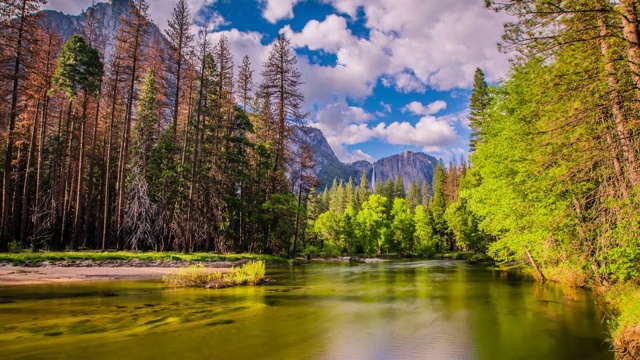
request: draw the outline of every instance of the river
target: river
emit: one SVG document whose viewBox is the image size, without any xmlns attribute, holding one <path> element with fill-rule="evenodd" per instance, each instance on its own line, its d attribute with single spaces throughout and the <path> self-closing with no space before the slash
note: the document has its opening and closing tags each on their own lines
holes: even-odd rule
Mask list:
<svg viewBox="0 0 640 360">
<path fill-rule="evenodd" d="M 567 292 L 552 284 L 543 285 L 509 276 L 505 273 L 453 261 L 410 261 L 352 265 L 344 264 L 314 264 L 288 268 L 269 268 L 267 274 L 275 281 L 267 285 L 214 290 L 167 288 L 159 281 L 78 283 L 0 288 L 0 359 L 370 359 L 546 359 L 614 359 L 606 341 L 607 329 L 604 313 L 591 293 L 579 290 Z"/>
</svg>

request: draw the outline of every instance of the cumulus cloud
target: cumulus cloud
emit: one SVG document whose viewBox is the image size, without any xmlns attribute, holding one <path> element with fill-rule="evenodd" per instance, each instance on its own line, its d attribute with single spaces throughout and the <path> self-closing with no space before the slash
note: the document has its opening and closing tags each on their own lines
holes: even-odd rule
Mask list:
<svg viewBox="0 0 640 360">
<path fill-rule="evenodd" d="M 408 122 L 395 122 L 388 125 L 381 123 L 373 129 L 377 137 L 390 144 L 401 145 L 408 145 L 421 147 L 428 152 L 438 150 L 444 147 L 449 146 L 457 142 L 460 138 L 451 124 L 446 121 L 446 120 L 431 116 L 424 116 L 417 124 L 413 125 Z"/>
<path fill-rule="evenodd" d="M 261 0 L 263 7 L 262 15 L 265 19 L 271 23 L 275 23 L 282 19 L 289 19 L 294 17 L 293 9 L 295 5 L 299 0 Z"/>
<path fill-rule="evenodd" d="M 446 109 L 447 105 L 445 101 L 439 100 L 425 106 L 425 105 L 417 101 L 414 101 L 408 104 L 404 107 L 402 109 L 403 112 L 409 112 L 416 115 L 423 115 L 423 116 L 436 114 Z"/>
<path fill-rule="evenodd" d="M 390 104 L 388 104 L 383 101 L 381 101 L 380 104 L 384 110 L 385 112 L 390 113 L 392 112 L 392 108 Z"/>
<path fill-rule="evenodd" d="M 321 22 L 316 20 L 312 20 L 307 23 L 300 33 L 295 33 L 288 24 L 280 32 L 284 34 L 290 39 L 293 46 L 300 47 L 307 47 L 311 50 L 325 50 L 329 52 L 336 53 L 342 48 L 355 44 L 357 41 L 348 28 L 346 18 L 332 14 L 327 16 L 325 20 Z"/>
</svg>

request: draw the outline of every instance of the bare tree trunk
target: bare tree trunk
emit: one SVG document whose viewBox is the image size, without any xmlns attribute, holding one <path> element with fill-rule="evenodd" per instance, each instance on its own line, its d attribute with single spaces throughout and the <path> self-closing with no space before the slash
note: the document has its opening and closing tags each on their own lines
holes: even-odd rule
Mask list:
<svg viewBox="0 0 640 360">
<path fill-rule="evenodd" d="M 627 45 L 627 49 L 628 61 L 634 86 L 635 94 L 636 110 L 640 109 L 640 33 L 636 5 L 637 7 L 637 0 L 620 0 L 620 8 L 622 15 L 623 30 Z M 637 110 L 636 116 L 640 116 L 640 114 Z"/>
<path fill-rule="evenodd" d="M 36 169 L 36 182 L 35 205 L 34 209 L 36 213 L 40 213 L 40 208 L 42 205 L 40 200 L 42 195 L 42 168 L 44 145 L 46 134 L 48 112 L 49 98 L 45 91 L 45 95 L 40 126 L 40 131 L 38 145 L 38 151 Z M 40 226 L 39 217 L 34 217 L 34 229 L 37 231 Z M 32 250 L 35 251 L 37 245 L 34 238 L 32 242 Z"/>
<path fill-rule="evenodd" d="M 74 218 L 74 232 L 73 249 L 77 251 L 79 246 L 79 241 L 83 231 L 80 231 L 79 221 L 81 212 L 81 202 L 83 180 L 84 160 L 84 154 L 87 112 L 89 95 L 85 92 L 83 102 L 81 123 L 80 126 L 80 135 L 78 147 L 78 163 L 76 187 L 75 209 Z"/>
<path fill-rule="evenodd" d="M 30 172 L 33 160 L 33 155 L 36 141 L 36 137 L 38 130 L 38 119 L 40 104 L 36 105 L 36 114 L 34 118 L 30 139 L 29 148 L 27 156 L 27 161 L 24 178 L 22 198 L 22 211 L 21 234 L 20 238 L 22 243 L 26 243 L 28 235 L 29 205 L 29 188 Z"/>
<path fill-rule="evenodd" d="M 10 109 L 9 123 L 7 131 L 6 140 L 7 147 L 4 162 L 3 186 L 2 199 L 2 216 L 1 220 L 2 226 L 2 236 L 0 242 L 0 252 L 7 252 L 10 238 L 10 231 L 11 225 L 9 212 L 11 208 L 12 168 L 13 148 L 15 123 L 17 118 L 18 112 L 17 106 L 18 102 L 19 78 L 22 54 L 22 43 L 24 34 L 25 16 L 27 1 L 23 0 L 19 27 L 15 55 L 15 62 L 12 77 L 11 108 Z"/>
<path fill-rule="evenodd" d="M 607 74 L 607 81 L 609 90 L 609 94 L 615 126 L 621 145 L 621 149 L 625 159 L 627 174 L 633 187 L 640 185 L 640 175 L 638 172 L 638 163 L 635 148 L 631 138 L 631 134 L 628 130 L 622 107 L 622 98 L 618 89 L 618 84 L 617 75 L 613 58 L 608 40 L 611 35 L 606 19 L 607 13 L 603 11 L 599 18 L 600 36 L 600 46 L 605 66 L 605 70 Z"/>
<path fill-rule="evenodd" d="M 67 147 L 65 154 L 64 169 L 61 170 L 63 175 L 61 179 L 64 184 L 63 188 L 62 215 L 61 233 L 60 235 L 63 242 L 66 238 L 68 218 L 71 202 L 72 181 L 68 175 L 72 174 L 71 168 L 73 164 L 71 160 L 71 154 L 74 137 L 75 119 L 75 110 L 73 106 L 74 101 L 70 100 L 69 105 L 67 121 L 68 126 L 67 127 L 66 132 L 69 136 Z"/>
<path fill-rule="evenodd" d="M 540 278 L 542 282 L 546 282 L 546 278 L 538 266 L 536 262 L 529 251 L 527 247 L 525 245 L 524 250 L 524 251 L 527 256 L 529 261 L 534 268 L 536 272 Z"/>
<path fill-rule="evenodd" d="M 103 228 L 101 246 L 102 250 L 105 251 L 107 238 L 109 234 L 110 212 L 110 193 L 111 161 L 113 145 L 113 139 L 114 125 L 116 113 L 118 83 L 120 72 L 119 66 L 116 66 L 113 90 L 112 96 L 111 113 L 109 128 L 107 152 L 106 157 L 105 179 L 104 190 L 104 203 Z"/>
<path fill-rule="evenodd" d="M 100 108 L 100 97 L 98 94 L 98 99 L 96 105 L 95 119 L 91 143 L 92 148 L 91 149 L 88 179 L 88 187 L 85 205 L 84 229 L 82 235 L 82 246 L 86 248 L 89 229 L 91 209 L 91 205 L 93 204 L 94 196 L 94 185 L 95 181 L 94 177 L 95 167 L 95 158 L 97 138 L 97 132 L 99 120 Z"/>
</svg>

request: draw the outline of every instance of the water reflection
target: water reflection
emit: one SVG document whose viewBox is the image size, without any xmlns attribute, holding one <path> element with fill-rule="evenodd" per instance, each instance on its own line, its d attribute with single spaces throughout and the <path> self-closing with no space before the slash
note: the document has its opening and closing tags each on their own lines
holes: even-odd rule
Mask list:
<svg viewBox="0 0 640 360">
<path fill-rule="evenodd" d="M 607 330 L 601 322 L 603 315 L 590 293 L 579 291 L 569 295 L 552 285 L 541 285 L 506 277 L 500 273 L 450 261 L 414 261 L 372 264 L 318 264 L 267 271 L 275 280 L 274 284 L 258 287 L 242 287 L 217 290 L 164 288 L 159 282 L 116 283 L 13 288 L 0 289 L 0 358 L 72 358 L 225 359 L 570 359 L 613 359 L 604 338 Z"/>
</svg>

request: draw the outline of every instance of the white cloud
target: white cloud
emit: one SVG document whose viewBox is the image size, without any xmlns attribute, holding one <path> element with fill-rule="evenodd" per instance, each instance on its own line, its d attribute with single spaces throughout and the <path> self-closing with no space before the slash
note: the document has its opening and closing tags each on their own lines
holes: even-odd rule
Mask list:
<svg viewBox="0 0 640 360">
<path fill-rule="evenodd" d="M 320 22 L 316 20 L 312 20 L 307 23 L 300 33 L 295 33 L 288 24 L 280 32 L 284 34 L 290 39 L 293 46 L 298 47 L 307 47 L 311 50 L 317 50 L 321 49 L 333 53 L 337 53 L 340 48 L 346 47 L 352 45 L 356 45 L 357 41 L 348 28 L 346 18 L 332 14 L 326 17 L 324 21 Z"/>
<path fill-rule="evenodd" d="M 388 104 L 383 101 L 381 101 L 380 104 L 384 110 L 385 112 L 390 113 L 392 112 L 392 108 L 390 104 Z"/>
<path fill-rule="evenodd" d="M 449 146 L 458 142 L 460 138 L 451 124 L 444 119 L 431 116 L 425 116 L 415 125 L 405 122 L 397 122 L 387 125 L 381 123 L 373 129 L 377 137 L 390 144 L 401 145 L 408 145 L 422 147 L 424 151 L 431 152 Z"/>
<path fill-rule="evenodd" d="M 282 19 L 290 19 L 294 17 L 293 9 L 295 5 L 299 0 L 260 0 L 264 7 L 263 10 L 262 15 L 265 19 L 271 23 L 275 23 Z"/>
<path fill-rule="evenodd" d="M 430 115 L 434 115 L 447 108 L 447 102 L 440 100 L 436 101 L 425 106 L 425 105 L 417 101 L 414 101 L 408 104 L 404 107 L 402 109 L 403 112 L 409 112 L 416 115 L 424 115 L 422 116 Z"/>
</svg>

